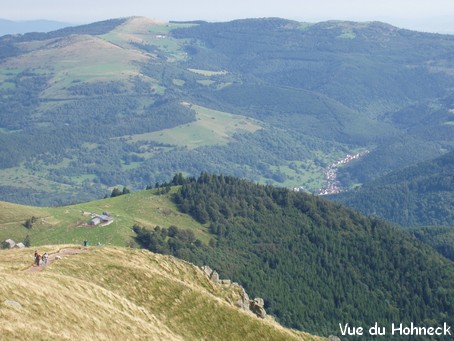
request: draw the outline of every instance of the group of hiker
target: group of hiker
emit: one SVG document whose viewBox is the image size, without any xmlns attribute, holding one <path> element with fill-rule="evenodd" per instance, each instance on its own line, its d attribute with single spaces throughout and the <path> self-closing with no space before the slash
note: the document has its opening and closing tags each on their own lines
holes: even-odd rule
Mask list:
<svg viewBox="0 0 454 341">
<path fill-rule="evenodd" d="M 33 266 L 43 266 L 47 265 L 49 255 L 46 251 L 45 253 L 41 255 L 37 250 L 35 250 L 34 255 L 34 262 Z M 84 240 L 83 244 L 86 248 L 89 244 L 88 240 Z M 97 245 L 97 246 L 101 246 L 102 244 L 98 242 Z"/>
<path fill-rule="evenodd" d="M 42 255 L 35 250 L 34 257 L 34 265 L 37 266 L 44 265 L 42 266 L 47 265 L 48 258 L 49 256 L 47 252 L 46 252 Z"/>
</svg>

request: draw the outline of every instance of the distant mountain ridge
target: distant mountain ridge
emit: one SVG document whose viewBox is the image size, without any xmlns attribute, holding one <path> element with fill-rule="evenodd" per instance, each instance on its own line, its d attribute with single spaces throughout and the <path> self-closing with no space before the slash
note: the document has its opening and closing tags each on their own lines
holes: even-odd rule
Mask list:
<svg viewBox="0 0 454 341">
<path fill-rule="evenodd" d="M 0 152 L 0 199 L 40 205 L 59 204 L 101 197 L 110 186 L 123 185 L 136 189 L 158 182 L 168 181 L 169 174 L 180 172 L 196 175 L 203 171 L 233 175 L 259 182 L 289 187 L 303 187 L 312 193 L 323 187 L 325 168 L 345 155 L 368 149 L 370 154 L 349 166 L 341 178 L 345 185 L 368 182 L 391 171 L 438 156 L 454 147 L 451 109 L 454 104 L 450 89 L 454 86 L 453 71 L 454 36 L 409 31 L 378 22 L 361 23 L 334 21 L 310 24 L 276 18 L 237 20 L 225 23 L 188 22 L 164 23 L 141 17 L 110 20 L 44 33 L 0 37 L 0 94 L 4 100 L 0 104 L 0 141 L 4 147 Z"/>
<path fill-rule="evenodd" d="M 22 34 L 32 32 L 48 32 L 60 29 L 69 26 L 75 26 L 72 24 L 58 21 L 48 20 L 40 20 L 18 21 L 13 21 L 4 19 L 0 19 L 0 36 L 11 34 Z"/>
</svg>

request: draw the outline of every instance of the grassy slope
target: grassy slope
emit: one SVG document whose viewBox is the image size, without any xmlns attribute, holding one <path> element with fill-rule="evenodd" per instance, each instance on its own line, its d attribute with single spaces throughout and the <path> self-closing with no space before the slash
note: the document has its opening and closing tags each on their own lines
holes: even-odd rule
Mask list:
<svg viewBox="0 0 454 341">
<path fill-rule="evenodd" d="M 241 131 L 254 132 L 261 128 L 261 122 L 247 117 L 214 110 L 197 105 L 185 104 L 190 106 L 196 113 L 196 121 L 188 124 L 178 126 L 170 129 L 166 129 L 156 132 L 139 134 L 132 136 L 131 142 L 144 141 L 153 141 L 180 146 L 184 146 L 190 149 L 208 145 L 225 144 L 232 138 L 233 134 Z"/>
<path fill-rule="evenodd" d="M 33 245 L 74 243 L 80 244 L 86 239 L 93 244 L 99 242 L 103 244 L 111 244 L 123 246 L 130 242 L 133 235 L 131 227 L 136 223 L 146 227 L 153 227 L 157 225 L 165 227 L 172 225 L 193 230 L 197 237 L 204 242 L 208 242 L 209 238 L 205 227 L 198 223 L 189 216 L 180 213 L 169 199 L 170 194 L 162 195 L 157 195 L 153 189 L 116 197 L 69 206 L 52 208 L 42 208 L 18 205 L 0 202 L 0 241 L 10 238 L 16 241 L 22 241 L 28 233 Z M 90 220 L 89 216 L 83 216 L 80 211 L 86 211 L 100 214 L 104 211 L 108 211 L 114 217 L 114 221 L 111 225 L 103 227 L 88 227 L 77 226 Z M 27 230 L 22 224 L 33 216 L 39 218 L 31 230 Z"/>
<path fill-rule="evenodd" d="M 316 340 L 320 338 L 282 328 L 269 318 L 262 320 L 248 313 L 239 310 L 229 303 L 239 298 L 238 288 L 215 286 L 203 275 L 202 271 L 190 264 L 170 257 L 155 254 L 142 250 L 106 247 L 108 248 L 93 248 L 87 253 L 64 257 L 41 272 L 31 273 L 22 271 L 32 263 L 31 249 L 0 251 L 0 335 L 6 339 L 37 340 L 52 340 L 57 338 L 61 340 L 87 339 L 108 340 L 140 339 L 155 340 L 299 340 Z M 42 247 L 42 251 L 56 252 L 59 247 Z"/>
<path fill-rule="evenodd" d="M 5 62 L 2 67 L 17 69 L 15 68 L 31 67 L 52 75 L 49 85 L 45 92 L 41 94 L 41 98 L 57 98 L 66 99 L 67 95 L 64 88 L 70 85 L 72 81 L 77 80 L 90 81 L 94 80 L 99 81 L 126 79 L 130 76 L 138 74 L 137 67 L 134 63 L 140 61 L 144 61 L 149 58 L 137 51 L 123 49 L 98 37 L 82 35 L 63 40 L 59 39 L 48 41 L 48 45 L 43 46 L 38 49 Z M 48 65 L 54 65 L 51 70 Z"/>
</svg>

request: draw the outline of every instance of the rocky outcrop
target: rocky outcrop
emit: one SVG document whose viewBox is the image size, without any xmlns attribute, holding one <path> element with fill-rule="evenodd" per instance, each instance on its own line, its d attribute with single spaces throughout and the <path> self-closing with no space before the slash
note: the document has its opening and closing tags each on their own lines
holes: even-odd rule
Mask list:
<svg viewBox="0 0 454 341">
<path fill-rule="evenodd" d="M 328 339 L 328 341 L 341 341 L 341 340 L 340 338 L 336 336 L 330 335 Z"/>
<path fill-rule="evenodd" d="M 261 318 L 265 318 L 266 316 L 266 312 L 264 308 L 264 300 L 261 298 L 255 298 L 255 299 L 250 301 L 249 308 L 254 314 Z"/>
<path fill-rule="evenodd" d="M 208 266 L 202 266 L 201 268 L 205 274 L 214 284 L 219 285 L 234 286 L 239 287 L 240 299 L 233 304 L 243 310 L 248 311 L 253 313 L 257 316 L 261 318 L 266 318 L 266 312 L 264 306 L 264 300 L 261 298 L 256 298 L 253 300 L 250 299 L 247 293 L 243 287 L 236 283 L 232 283 L 230 279 L 220 279 L 219 274 Z"/>
<path fill-rule="evenodd" d="M 219 274 L 214 270 L 213 270 L 208 266 L 202 266 L 201 268 L 208 277 L 214 284 L 218 284 L 220 283 Z"/>
<path fill-rule="evenodd" d="M 250 309 L 250 300 L 248 295 L 244 289 L 240 286 L 239 285 L 240 291 L 240 298 L 235 304 L 237 307 L 243 310 L 249 311 Z"/>
</svg>

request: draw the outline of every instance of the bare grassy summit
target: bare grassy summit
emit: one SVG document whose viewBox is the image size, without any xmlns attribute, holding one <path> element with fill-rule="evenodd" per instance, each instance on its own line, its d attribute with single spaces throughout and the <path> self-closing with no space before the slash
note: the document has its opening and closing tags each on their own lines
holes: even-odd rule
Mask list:
<svg viewBox="0 0 454 341">
<path fill-rule="evenodd" d="M 68 254 L 48 265 L 41 271 L 27 271 L 33 264 L 33 249 L 0 251 L 0 336 L 6 340 L 197 340 L 317 340 L 321 338 L 283 328 L 269 317 L 261 319 L 234 306 L 234 302 L 241 296 L 237 286 L 214 285 L 197 266 L 171 257 L 159 255 L 143 250 L 108 247 L 92 247 L 86 252 Z M 40 248 L 41 253 L 46 251 L 53 255 L 63 251 L 71 246 L 49 246 Z"/>
</svg>

